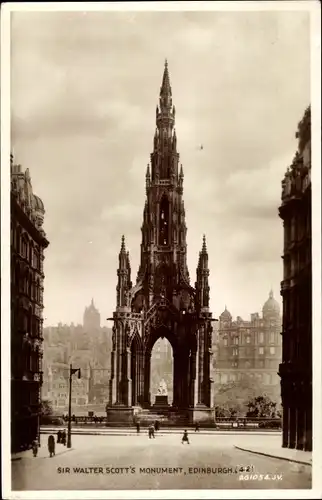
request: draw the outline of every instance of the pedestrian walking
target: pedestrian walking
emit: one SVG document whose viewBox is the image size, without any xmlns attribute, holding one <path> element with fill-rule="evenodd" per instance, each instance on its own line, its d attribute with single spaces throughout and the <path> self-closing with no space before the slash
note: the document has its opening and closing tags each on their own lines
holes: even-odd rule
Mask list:
<svg viewBox="0 0 322 500">
<path fill-rule="evenodd" d="M 140 424 L 138 421 L 136 424 L 137 432 L 138 435 L 140 432 Z"/>
<path fill-rule="evenodd" d="M 50 435 L 48 438 L 48 449 L 50 457 L 50 458 L 55 455 L 55 440 L 53 435 Z"/>
<path fill-rule="evenodd" d="M 38 442 L 37 440 L 33 440 L 32 444 L 33 456 L 36 457 L 37 457 L 38 451 Z"/>
<path fill-rule="evenodd" d="M 65 428 L 62 432 L 61 430 L 61 438 L 60 442 L 65 446 L 66 446 L 67 437 Z"/>
<path fill-rule="evenodd" d="M 184 430 L 184 433 L 182 439 L 182 445 L 185 442 L 187 442 L 187 444 L 191 444 L 189 443 L 188 434 L 187 430 Z"/>
<path fill-rule="evenodd" d="M 149 427 L 149 436 L 150 440 L 151 438 L 155 438 L 154 431 L 154 427 L 152 423 Z"/>
<path fill-rule="evenodd" d="M 60 444 L 61 442 L 61 436 L 62 438 L 61 434 L 62 434 L 60 429 L 59 431 L 58 429 L 57 436 L 57 444 Z"/>
<path fill-rule="evenodd" d="M 156 420 L 154 425 L 155 431 L 158 431 L 160 428 L 160 424 L 158 420 Z"/>
<path fill-rule="evenodd" d="M 199 432 L 200 430 L 200 426 L 198 422 L 197 422 L 195 426 L 195 432 Z"/>
</svg>

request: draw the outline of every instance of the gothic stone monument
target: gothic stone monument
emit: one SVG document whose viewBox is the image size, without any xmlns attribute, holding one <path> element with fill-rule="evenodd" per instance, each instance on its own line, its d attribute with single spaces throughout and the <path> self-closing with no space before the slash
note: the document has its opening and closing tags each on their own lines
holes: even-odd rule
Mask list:
<svg viewBox="0 0 322 500">
<path fill-rule="evenodd" d="M 187 422 L 214 421 L 214 412 L 211 407 L 212 397 L 211 361 L 212 353 L 212 315 L 209 310 L 208 257 L 205 236 L 199 258 L 195 287 L 191 287 L 187 265 L 187 254 L 185 212 L 183 197 L 183 169 L 179 162 L 175 125 L 175 108 L 173 103 L 167 62 L 165 65 L 159 101 L 156 111 L 156 129 L 154 137 L 154 147 L 146 173 L 146 199 L 143 213 L 141 257 L 136 283 L 132 285 L 129 254 L 126 250 L 124 235 L 122 239 L 117 274 L 117 305 L 114 314 L 111 361 L 111 376 L 109 388 L 109 401 L 106 407 L 107 421 L 111 423 L 132 423 L 134 407 L 151 408 L 150 380 L 150 364 L 152 348 L 157 340 L 165 337 L 172 346 L 174 367 L 173 394 L 173 410 L 185 416 Z"/>
</svg>

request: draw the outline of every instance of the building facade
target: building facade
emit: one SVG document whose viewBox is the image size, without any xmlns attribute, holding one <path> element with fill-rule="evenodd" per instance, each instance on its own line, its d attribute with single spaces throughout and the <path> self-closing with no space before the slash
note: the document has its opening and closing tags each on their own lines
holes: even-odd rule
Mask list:
<svg viewBox="0 0 322 500">
<path fill-rule="evenodd" d="M 13 452 L 29 448 L 34 438 L 39 440 L 40 404 L 40 393 L 42 382 L 43 305 L 44 275 L 43 265 L 44 257 L 44 251 L 49 243 L 43 228 L 45 210 L 42 200 L 33 193 L 29 170 L 22 171 L 21 166 L 15 164 L 11 155 L 11 439 L 11 446 Z"/>
<path fill-rule="evenodd" d="M 259 393 L 268 395 L 278 404 L 280 400 L 280 380 L 278 374 L 279 364 L 282 358 L 281 323 L 280 308 L 271 291 L 268 298 L 263 307 L 261 316 L 257 313 L 252 314 L 249 322 L 238 316 L 234 322 L 231 315 L 227 309 L 219 316 L 215 364 L 215 374 L 216 388 L 228 383 L 232 383 L 247 379 L 254 382 Z"/>
<path fill-rule="evenodd" d="M 278 212 L 283 221 L 284 235 L 284 242 L 283 263 L 284 273 L 281 285 L 281 294 L 283 298 L 283 355 L 279 370 L 281 379 L 281 387 L 283 410 L 283 447 L 296 448 L 302 450 L 312 450 L 312 290 L 311 203 L 311 111 L 309 106 L 298 126 L 296 137 L 298 138 L 298 148 L 290 168 L 288 168 L 282 183 L 282 202 Z"/>
<path fill-rule="evenodd" d="M 132 417 L 131 409 L 137 405 L 149 407 L 153 404 L 150 379 L 151 353 L 155 342 L 160 338 L 166 338 L 172 347 L 173 355 L 173 408 L 192 419 L 211 418 L 212 366 L 212 315 L 209 309 L 208 258 L 205 237 L 200 254 L 195 287 L 191 287 L 187 263 L 187 255 L 185 211 L 183 197 L 183 169 L 179 162 L 175 125 L 176 111 L 173 102 L 167 62 L 164 70 L 158 105 L 156 109 L 156 124 L 151 161 L 146 170 L 146 198 L 143 211 L 141 257 L 136 283 L 132 285 L 130 261 L 123 236 L 119 256 L 116 309 L 114 313 L 113 341 L 108 418 L 118 421 Z"/>
<path fill-rule="evenodd" d="M 84 309 L 83 324 L 75 325 L 64 325 L 60 323 L 56 326 L 44 328 L 43 388 L 41 398 L 50 400 L 56 413 L 62 413 L 67 412 L 69 393 L 69 369 L 71 364 L 76 368 L 81 368 L 81 380 L 73 376 L 72 407 L 76 413 L 82 412 L 86 414 L 88 405 L 94 404 L 101 405 L 103 409 L 106 402 L 108 382 L 110 377 L 110 357 L 112 341 L 112 334 L 111 329 L 101 326 L 99 313 L 92 298 L 91 304 Z"/>
</svg>

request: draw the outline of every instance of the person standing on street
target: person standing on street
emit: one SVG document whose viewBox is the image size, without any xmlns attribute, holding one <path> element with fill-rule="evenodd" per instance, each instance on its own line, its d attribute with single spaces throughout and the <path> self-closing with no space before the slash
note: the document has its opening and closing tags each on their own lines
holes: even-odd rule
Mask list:
<svg viewBox="0 0 322 500">
<path fill-rule="evenodd" d="M 55 455 L 55 440 L 53 435 L 50 435 L 48 438 L 48 449 L 50 457 L 50 458 Z"/>
<path fill-rule="evenodd" d="M 191 444 L 189 443 L 188 434 L 187 430 L 184 430 L 184 433 L 182 439 L 182 445 L 185 442 L 187 442 L 187 444 Z"/>
<path fill-rule="evenodd" d="M 65 428 L 62 432 L 61 430 L 61 437 L 60 441 L 65 447 L 66 445 L 67 437 Z"/>
<path fill-rule="evenodd" d="M 35 439 L 32 444 L 33 456 L 36 457 L 37 457 L 38 451 L 38 441 Z"/>
</svg>

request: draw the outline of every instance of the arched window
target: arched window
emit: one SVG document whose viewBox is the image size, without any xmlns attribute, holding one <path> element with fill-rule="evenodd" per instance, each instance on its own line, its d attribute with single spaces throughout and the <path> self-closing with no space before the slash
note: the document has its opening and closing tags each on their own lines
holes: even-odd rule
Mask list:
<svg viewBox="0 0 322 500">
<path fill-rule="evenodd" d="M 166 196 L 164 194 L 163 196 L 160 203 L 159 231 L 159 244 L 162 245 L 168 245 L 169 243 L 169 202 Z"/>
</svg>

